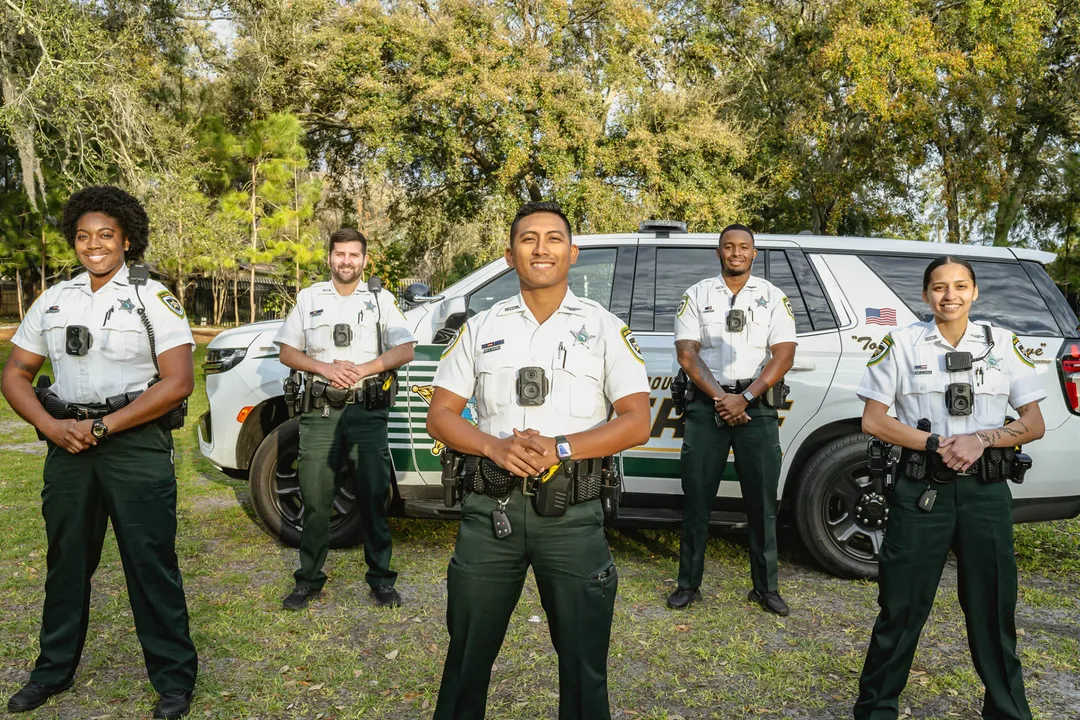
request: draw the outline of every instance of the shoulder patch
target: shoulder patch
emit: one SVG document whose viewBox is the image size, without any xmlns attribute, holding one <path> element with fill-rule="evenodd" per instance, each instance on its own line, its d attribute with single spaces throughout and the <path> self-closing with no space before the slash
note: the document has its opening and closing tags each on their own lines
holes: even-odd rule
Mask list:
<svg viewBox="0 0 1080 720">
<path fill-rule="evenodd" d="M 629 327 L 624 326 L 620 332 L 626 346 L 636 358 L 643 364 L 645 363 L 642 352 L 632 332 Z"/>
<path fill-rule="evenodd" d="M 887 334 L 878 345 L 874 353 L 867 363 L 867 367 L 873 366 L 883 360 L 889 353 L 893 344 L 892 334 Z"/>
<path fill-rule="evenodd" d="M 689 295 L 686 293 L 684 293 L 677 311 L 677 317 L 681 317 L 687 306 L 689 301 Z"/>
<path fill-rule="evenodd" d="M 1034 368 L 1035 364 L 1028 355 L 1026 350 L 1016 335 L 1012 335 L 1012 342 L 1013 348 L 1017 356 L 1023 363 L 1029 367 Z"/>
<path fill-rule="evenodd" d="M 789 299 L 786 295 L 782 295 L 782 301 L 783 305 L 788 315 L 794 320 L 794 315 L 792 307 Z"/>
<path fill-rule="evenodd" d="M 171 294 L 168 290 L 162 290 L 157 293 L 157 296 L 166 307 L 179 318 L 185 318 L 185 313 L 184 308 L 177 298 Z"/>
</svg>

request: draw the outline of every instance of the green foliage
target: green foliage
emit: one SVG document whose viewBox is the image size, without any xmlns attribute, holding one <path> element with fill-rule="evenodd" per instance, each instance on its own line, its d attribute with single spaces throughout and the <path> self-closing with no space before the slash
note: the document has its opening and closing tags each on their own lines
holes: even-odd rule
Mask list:
<svg viewBox="0 0 1080 720">
<path fill-rule="evenodd" d="M 267 272 L 291 292 L 326 274 L 324 241 L 338 226 L 356 226 L 372 239 L 373 270 L 388 282 L 415 275 L 439 287 L 501 254 L 509 220 L 522 201 L 541 198 L 561 201 L 578 233 L 629 231 L 645 216 L 684 219 L 693 231 L 714 231 L 731 221 L 751 222 L 757 230 L 896 236 L 1038 246 L 1062 253 L 1058 279 L 1074 289 L 1075 201 L 1065 167 L 1080 134 L 1080 6 L 1071 0 L 936 2 L 929 0 L 750 0 L 743 2 L 592 0 L 505 3 L 492 0 L 357 0 L 230 0 L 213 6 L 198 0 L 99 3 L 86 0 L 32 0 L 0 4 L 0 273 L 16 273 L 31 286 L 73 262 L 53 232 L 63 199 L 77 186 L 106 181 L 128 186 L 149 202 L 155 230 L 149 257 L 182 295 L 197 277 L 211 280 L 217 317 L 224 311 L 226 285 Z M 220 11 L 230 19 L 228 33 L 211 21 Z"/>
</svg>

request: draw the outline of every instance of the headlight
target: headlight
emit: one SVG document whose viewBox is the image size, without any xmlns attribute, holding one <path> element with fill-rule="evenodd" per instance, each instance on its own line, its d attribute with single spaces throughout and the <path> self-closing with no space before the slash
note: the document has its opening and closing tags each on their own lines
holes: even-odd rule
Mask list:
<svg viewBox="0 0 1080 720">
<path fill-rule="evenodd" d="M 221 373 L 226 371 L 232 368 L 242 361 L 246 354 L 246 348 L 218 348 L 208 350 L 202 367 L 205 375 Z"/>
</svg>

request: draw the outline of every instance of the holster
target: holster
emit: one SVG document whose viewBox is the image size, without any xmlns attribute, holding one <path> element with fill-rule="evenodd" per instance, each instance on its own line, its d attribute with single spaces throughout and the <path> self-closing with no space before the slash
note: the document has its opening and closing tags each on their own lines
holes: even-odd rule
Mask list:
<svg viewBox="0 0 1080 720">
<path fill-rule="evenodd" d="M 283 382 L 284 401 L 290 418 L 298 414 L 301 410 L 303 375 L 301 371 L 295 370 Z"/>
<path fill-rule="evenodd" d="M 368 409 L 375 409 L 392 408 L 395 402 L 398 390 L 398 379 L 396 371 L 385 371 L 373 378 L 369 378 L 363 382 L 363 397 L 364 407 Z"/>
<path fill-rule="evenodd" d="M 873 436 L 868 443 L 867 450 L 870 480 L 878 483 L 887 498 L 891 498 L 891 493 L 895 484 L 895 479 L 893 471 L 892 445 L 885 442 Z"/>
<path fill-rule="evenodd" d="M 458 501 L 460 497 L 461 481 L 459 476 L 464 464 L 465 456 L 444 446 L 440 456 L 440 462 L 442 467 L 441 476 L 441 481 L 444 491 L 444 506 L 448 508 L 453 507 Z"/>
<path fill-rule="evenodd" d="M 760 398 L 763 404 L 771 408 L 778 409 L 783 409 L 784 404 L 790 391 L 790 386 L 788 386 L 782 377 L 778 382 L 768 389 Z"/>
<path fill-rule="evenodd" d="M 677 415 L 681 415 L 685 412 L 692 394 L 693 383 L 691 383 L 688 376 L 684 370 L 680 369 L 673 379 L 670 388 L 673 407 Z"/>
</svg>

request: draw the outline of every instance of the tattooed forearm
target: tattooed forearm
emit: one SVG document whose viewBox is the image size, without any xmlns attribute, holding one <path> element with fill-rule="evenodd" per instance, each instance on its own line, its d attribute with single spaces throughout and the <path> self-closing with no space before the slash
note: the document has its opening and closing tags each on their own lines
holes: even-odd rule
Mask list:
<svg viewBox="0 0 1080 720">
<path fill-rule="evenodd" d="M 1010 446 L 1020 444 L 1027 440 L 1031 432 L 1027 424 L 1021 420 L 1016 420 L 1003 427 L 990 430 L 977 431 L 974 434 L 985 448 L 994 447 L 1001 441 L 1007 441 L 1003 444 Z"/>
<path fill-rule="evenodd" d="M 677 340 L 675 344 L 678 362 L 696 386 L 704 390 L 714 393 L 721 392 L 706 363 L 700 357 L 701 342 L 691 340 Z"/>
<path fill-rule="evenodd" d="M 28 373 L 32 375 L 36 373 L 36 369 L 30 365 L 21 361 L 17 358 L 12 358 L 11 362 L 15 368 L 21 371 Z"/>
</svg>

